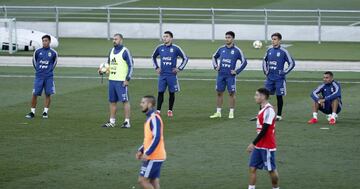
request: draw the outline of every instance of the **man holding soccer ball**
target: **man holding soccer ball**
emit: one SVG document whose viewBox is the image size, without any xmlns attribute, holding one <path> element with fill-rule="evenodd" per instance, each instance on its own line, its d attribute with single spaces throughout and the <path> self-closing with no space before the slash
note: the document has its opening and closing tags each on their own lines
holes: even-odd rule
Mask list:
<svg viewBox="0 0 360 189">
<path fill-rule="evenodd" d="M 109 122 L 105 123 L 102 127 L 107 128 L 111 127 L 115 127 L 117 107 L 117 102 L 122 102 L 124 106 L 125 119 L 121 127 L 122 128 L 130 128 L 130 107 L 128 89 L 129 82 L 131 78 L 133 71 L 133 59 L 130 52 L 127 48 L 123 46 L 123 36 L 120 34 L 115 34 L 113 38 L 113 42 L 114 46 L 110 51 L 108 59 L 107 66 L 100 67 L 98 71 L 100 75 L 107 73 L 109 74 L 109 91 L 110 113 L 110 117 Z"/>
</svg>

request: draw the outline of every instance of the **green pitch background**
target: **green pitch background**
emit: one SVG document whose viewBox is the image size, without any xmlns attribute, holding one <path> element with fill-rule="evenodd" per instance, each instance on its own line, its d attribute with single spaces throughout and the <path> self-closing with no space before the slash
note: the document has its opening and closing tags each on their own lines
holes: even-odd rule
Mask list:
<svg viewBox="0 0 360 189">
<path fill-rule="evenodd" d="M 290 42 L 285 39 L 282 43 L 292 45 L 287 48 L 295 59 L 296 60 L 334 60 L 360 61 L 360 54 L 358 51 L 360 48 L 360 43 L 340 42 L 324 42 L 321 44 L 317 44 L 317 42 Z M 102 57 L 106 57 L 112 45 L 112 40 L 100 39 L 61 38 L 57 50 L 60 56 L 79 56 Z M 217 49 L 219 46 L 225 44 L 221 39 L 214 42 L 207 40 L 175 40 L 174 43 L 180 45 L 185 52 L 191 59 L 196 58 L 203 58 L 210 59 L 212 55 Z M 155 47 L 161 43 L 158 39 L 126 39 L 126 35 L 125 37 L 124 45 L 128 47 L 134 57 L 145 57 L 147 58 L 151 56 Z M 259 59 L 263 58 L 266 48 L 267 48 L 265 42 L 262 49 L 255 49 L 251 46 L 253 41 L 241 41 L 237 40 L 236 43 L 243 51 L 246 57 L 252 59 Z M 21 55 L 26 56 L 32 56 L 33 51 L 27 52 L 23 51 L 19 51 L 12 56 L 17 56 Z M 6 52 L 1 52 L 0 55 L 10 55 Z"/>
<path fill-rule="evenodd" d="M 118 128 L 106 129 L 99 128 L 107 119 L 108 114 L 107 95 L 107 83 L 101 84 L 94 68 L 56 68 L 56 85 L 57 93 L 53 98 L 49 120 L 42 120 L 39 115 L 42 109 L 42 98 L 40 98 L 36 117 L 33 121 L 23 118 L 29 109 L 32 85 L 33 70 L 29 67 L 0 67 L 0 109 L 0 188 L 8 189 L 37 188 L 69 188 L 73 189 L 112 188 L 130 189 L 135 186 L 140 163 L 134 159 L 134 155 L 142 140 L 144 115 L 140 111 L 138 104 L 141 97 L 146 94 L 156 94 L 156 80 L 150 79 L 141 80 L 135 79 L 130 82 L 130 91 L 132 107 L 132 128 L 127 130 Z M 244 81 L 263 78 L 262 72 L 246 71 L 239 76 L 236 115 L 234 120 L 227 119 L 211 120 L 207 117 L 215 110 L 214 81 L 188 80 L 180 80 L 182 91 L 177 95 L 174 118 L 163 117 L 165 124 L 165 139 L 168 156 L 163 168 L 161 180 L 162 188 L 169 189 L 195 188 L 200 189 L 238 189 L 247 187 L 247 166 L 249 157 L 245 150 L 248 144 L 255 136 L 255 123 L 247 121 L 257 113 L 258 107 L 253 101 L 254 90 L 262 85 L 263 81 Z M 323 75 L 319 72 L 293 72 L 288 79 L 288 95 L 285 99 L 284 116 L 285 120 L 277 123 L 277 136 L 278 142 L 277 163 L 280 175 L 280 187 L 296 189 L 309 188 L 325 189 L 350 188 L 358 188 L 357 182 L 360 175 L 359 120 L 359 103 L 360 84 L 347 82 L 360 82 L 360 73 L 335 72 L 335 76 L 342 84 L 344 107 L 336 126 L 328 126 L 324 116 L 320 115 L 320 123 L 312 126 L 305 124 L 311 115 L 309 94 Z M 186 70 L 179 75 L 180 78 L 205 79 L 215 79 L 215 72 L 203 70 Z M 156 77 L 152 69 L 135 69 L 135 77 L 152 78 Z M 265 172 L 259 172 L 259 176 L 257 188 L 270 188 L 269 180 Z M 120 107 L 117 120 L 122 121 L 122 111 Z M 223 115 L 227 116 L 226 99 Z M 330 130 L 321 130 L 320 127 L 328 127 Z M 304 80 L 309 82 L 294 82 L 294 80 Z M 166 110 L 166 100 L 163 108 Z"/>
</svg>

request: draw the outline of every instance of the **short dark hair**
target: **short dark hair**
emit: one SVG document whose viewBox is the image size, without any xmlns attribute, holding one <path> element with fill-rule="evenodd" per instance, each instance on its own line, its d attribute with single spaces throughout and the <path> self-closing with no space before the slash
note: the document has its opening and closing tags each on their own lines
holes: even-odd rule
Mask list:
<svg viewBox="0 0 360 189">
<path fill-rule="evenodd" d="M 266 99 L 269 99 L 270 93 L 270 92 L 268 89 L 264 88 L 260 88 L 256 90 L 258 91 L 257 92 L 261 94 L 265 95 Z"/>
<path fill-rule="evenodd" d="M 42 37 L 42 41 L 45 37 L 46 38 L 50 41 L 51 41 L 51 39 L 50 35 L 45 35 L 43 36 Z"/>
<path fill-rule="evenodd" d="M 156 98 L 154 96 L 150 95 L 146 95 L 142 97 L 145 99 L 147 99 L 154 107 L 156 104 Z"/>
<path fill-rule="evenodd" d="M 165 31 L 164 34 L 168 34 L 172 39 L 173 37 L 173 33 L 170 31 Z"/>
<path fill-rule="evenodd" d="M 331 75 L 329 76 L 333 77 L 333 72 L 329 71 L 324 72 L 324 75 Z"/>
<path fill-rule="evenodd" d="M 271 36 L 271 38 L 274 36 L 279 37 L 277 38 L 281 40 L 282 39 L 282 35 L 280 33 L 276 32 L 277 33 L 273 33 Z"/>
<path fill-rule="evenodd" d="M 229 31 L 225 33 L 225 35 L 229 35 L 233 37 L 231 38 L 235 38 L 235 33 L 233 31 Z"/>
<path fill-rule="evenodd" d="M 123 35 L 119 33 L 115 33 L 114 35 L 115 36 L 113 37 L 118 36 L 122 39 L 123 39 Z"/>
</svg>

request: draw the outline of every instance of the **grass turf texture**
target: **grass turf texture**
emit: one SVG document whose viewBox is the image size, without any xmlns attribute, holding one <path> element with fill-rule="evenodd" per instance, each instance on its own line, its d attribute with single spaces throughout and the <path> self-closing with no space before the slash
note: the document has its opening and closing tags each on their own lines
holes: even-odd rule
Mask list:
<svg viewBox="0 0 360 189">
<path fill-rule="evenodd" d="M 139 111 L 138 102 L 142 95 L 156 93 L 156 80 L 132 80 L 130 86 L 132 105 L 132 128 L 127 130 L 117 128 L 103 129 L 99 127 L 108 117 L 107 95 L 107 83 L 101 84 L 99 79 L 80 79 L 56 78 L 57 93 L 53 98 L 49 120 L 42 120 L 39 115 L 42 107 L 42 98 L 40 98 L 36 119 L 27 121 L 23 116 L 28 112 L 33 78 L 0 78 L 1 96 L 0 153 L 0 188 L 120 188 L 125 189 L 135 186 L 140 163 L 134 159 L 134 153 L 142 140 L 144 115 Z M 239 76 L 236 117 L 233 121 L 226 118 L 211 121 L 208 117 L 215 109 L 214 81 L 181 81 L 182 92 L 177 95 L 174 119 L 163 117 L 165 124 L 165 136 L 168 158 L 164 165 L 162 173 L 162 188 L 180 189 L 187 188 L 247 188 L 247 169 L 248 155 L 245 151 L 248 144 L 255 136 L 255 123 L 247 120 L 256 113 L 258 107 L 253 101 L 254 90 L 262 85 L 262 82 L 245 82 L 241 79 L 262 79 L 262 72 L 248 71 Z M 360 89 L 359 84 L 342 84 L 344 107 L 337 125 L 331 128 L 327 125 L 325 117 L 321 115 L 319 124 L 310 126 L 305 123 L 311 115 L 309 93 L 318 83 L 294 83 L 288 82 L 288 95 L 285 99 L 284 115 L 285 120 L 277 124 L 277 133 L 278 143 L 277 162 L 281 180 L 281 187 L 294 189 L 315 187 L 319 189 L 340 188 L 354 188 L 360 174 L 359 161 L 359 126 L 358 119 L 360 102 L 356 99 Z M 55 71 L 57 76 L 96 76 L 95 70 L 88 68 L 59 68 Z M 203 70 L 187 70 L 180 74 L 180 78 L 215 78 L 215 72 Z M 1 67 L 0 75 L 32 75 L 32 67 Z M 319 80 L 323 74 L 317 72 L 293 72 L 287 80 Z M 360 81 L 359 73 L 335 72 L 335 78 L 340 81 Z M 265 172 L 259 172 L 258 188 L 270 188 L 269 180 Z M 145 69 L 136 69 L 134 77 L 155 77 L 153 70 Z M 118 118 L 121 122 L 122 112 L 120 107 Z M 321 130 L 320 127 L 329 127 L 329 130 Z M 224 108 L 224 116 L 227 116 L 227 108 Z M 164 111 L 167 104 L 165 100 Z"/>
<path fill-rule="evenodd" d="M 358 53 L 358 49 L 360 49 L 360 43 L 338 42 L 323 42 L 322 44 L 318 44 L 315 42 L 294 42 L 282 41 L 286 44 L 291 44 L 293 45 L 287 48 L 292 55 L 297 60 L 335 60 L 360 61 L 360 53 Z M 70 38 L 62 38 L 59 43 L 61 43 L 57 49 L 59 56 L 85 56 L 106 57 L 110 48 L 112 47 L 112 42 L 105 39 L 92 39 Z M 191 59 L 196 58 L 205 58 L 209 59 L 219 46 L 225 44 L 221 39 L 214 42 L 207 40 L 175 40 L 174 43 L 179 44 Z M 155 47 L 161 43 L 156 39 L 125 39 L 124 43 L 130 50 L 134 57 L 150 57 Z M 266 50 L 265 43 L 262 49 L 254 49 L 252 46 L 252 41 L 238 41 L 237 39 L 236 43 L 243 51 L 246 57 L 252 59 L 260 59 L 263 57 Z M 18 51 L 14 56 L 22 55 L 25 56 L 32 56 L 33 52 Z M 10 55 L 6 52 L 1 52 L 0 55 Z"/>
</svg>

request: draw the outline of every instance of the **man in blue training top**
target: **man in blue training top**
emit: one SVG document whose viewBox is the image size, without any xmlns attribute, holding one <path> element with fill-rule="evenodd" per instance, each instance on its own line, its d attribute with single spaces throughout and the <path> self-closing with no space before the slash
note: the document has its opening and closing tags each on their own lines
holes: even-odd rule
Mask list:
<svg viewBox="0 0 360 189">
<path fill-rule="evenodd" d="M 158 97 L 157 112 L 160 113 L 162 105 L 164 98 L 164 93 L 168 87 L 169 95 L 169 108 L 167 113 L 168 117 L 173 117 L 173 108 L 175 100 L 175 92 L 180 91 L 180 88 L 177 77 L 177 74 L 184 69 L 188 61 L 188 58 L 180 47 L 172 43 L 173 39 L 173 33 L 169 31 L 165 31 L 163 37 L 163 44 L 156 47 L 156 48 L 152 55 L 153 64 L 156 71 L 159 75 L 158 86 Z M 181 64 L 177 68 L 177 59 L 179 56 L 182 60 Z M 157 59 L 158 56 L 160 56 L 160 65 L 158 64 Z"/>
<path fill-rule="evenodd" d="M 311 98 L 313 99 L 313 118 L 308 121 L 309 124 L 314 124 L 318 122 L 318 110 L 322 111 L 325 114 L 327 114 L 328 120 L 330 125 L 335 125 L 338 114 L 341 110 L 342 106 L 341 95 L 341 87 L 339 83 L 333 79 L 333 73 L 329 71 L 328 71 L 324 73 L 323 78 L 323 84 L 322 84 L 315 89 L 311 94 Z"/>
<path fill-rule="evenodd" d="M 45 92 L 45 97 L 44 108 L 42 116 L 44 119 L 48 118 L 48 112 L 51 100 L 51 94 L 55 94 L 54 73 L 53 73 L 57 63 L 58 54 L 54 49 L 50 48 L 51 38 L 49 35 L 43 35 L 42 38 L 42 43 L 43 47 L 35 50 L 33 55 L 33 59 L 32 63 L 35 70 L 35 77 L 34 82 L 33 93 L 31 103 L 31 111 L 24 117 L 31 119 L 35 117 L 35 110 L 37 103 L 37 97 L 42 95 L 43 89 Z"/>
<path fill-rule="evenodd" d="M 295 61 L 287 50 L 281 46 L 282 35 L 279 33 L 275 33 L 271 35 L 272 42 L 272 46 L 266 52 L 263 62 L 263 69 L 265 76 L 266 74 L 265 86 L 270 92 L 272 95 L 276 93 L 277 101 L 277 115 L 276 117 L 277 121 L 282 120 L 283 96 L 287 95 L 286 94 L 286 75 L 290 73 L 290 72 L 295 66 Z M 287 63 L 288 67 L 285 67 L 285 63 Z"/>
<path fill-rule="evenodd" d="M 217 106 L 216 113 L 210 116 L 211 119 L 216 118 L 221 118 L 221 110 L 223 103 L 223 94 L 226 87 L 229 93 L 229 107 L 230 105 L 229 119 L 234 119 L 234 114 L 236 91 L 236 76 L 242 71 L 243 71 L 247 64 L 247 61 L 241 49 L 237 47 L 234 43 L 235 37 L 235 33 L 231 31 L 227 31 L 225 35 L 225 45 L 221 46 L 214 54 L 212 59 L 213 67 L 218 73 L 216 85 L 217 97 Z M 237 64 L 238 60 L 240 60 L 241 64 Z"/>
</svg>

